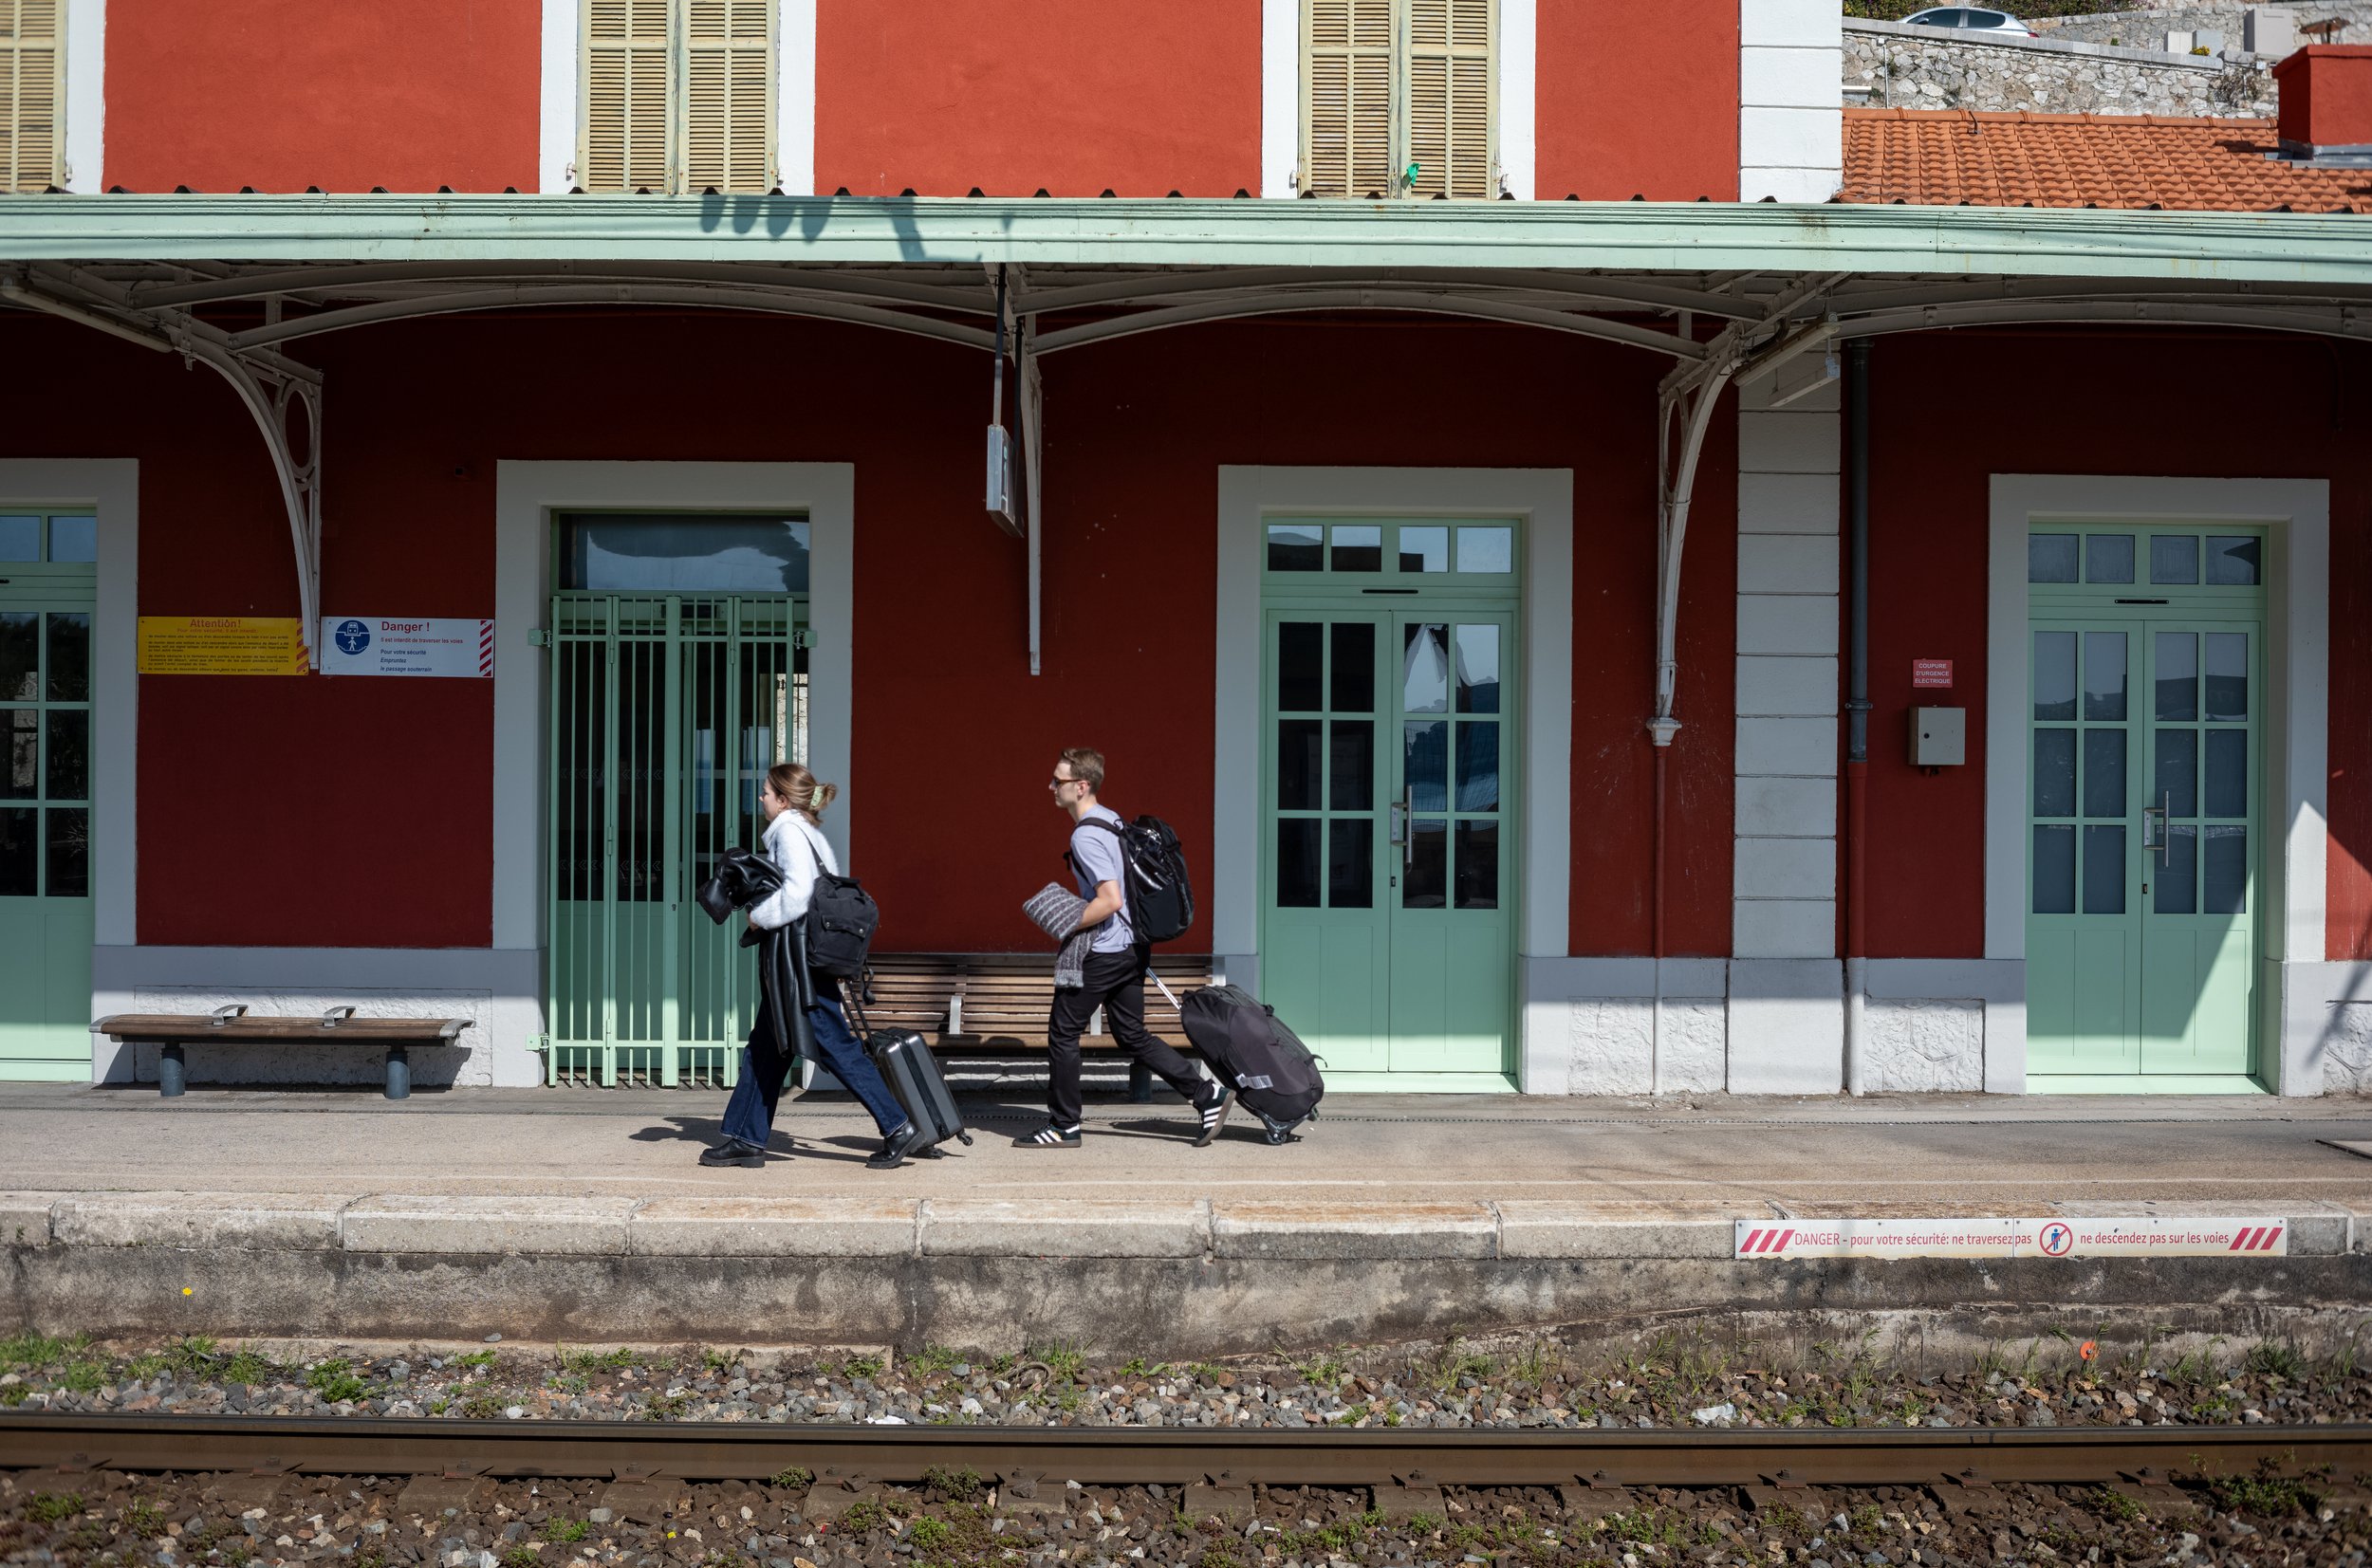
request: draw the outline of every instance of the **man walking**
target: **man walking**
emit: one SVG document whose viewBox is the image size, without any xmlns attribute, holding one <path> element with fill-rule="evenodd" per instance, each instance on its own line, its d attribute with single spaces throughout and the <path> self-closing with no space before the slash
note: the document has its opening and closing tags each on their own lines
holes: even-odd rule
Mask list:
<svg viewBox="0 0 2372 1568">
<path fill-rule="evenodd" d="M 1122 818 L 1098 801 L 1104 775 L 1104 758 L 1093 748 L 1076 747 L 1062 751 L 1049 784 L 1055 803 L 1072 820 L 1069 858 L 1081 896 L 1087 901 L 1074 934 L 1091 933 L 1083 987 L 1055 988 L 1048 1027 L 1050 1119 L 1047 1127 L 1014 1140 L 1018 1147 L 1076 1149 L 1081 1146 L 1081 1036 L 1098 1006 L 1103 1009 L 1111 1033 L 1131 1054 L 1195 1107 L 1200 1120 L 1195 1147 L 1207 1147 L 1217 1135 L 1232 1104 L 1227 1087 L 1202 1079 L 1189 1061 L 1149 1034 L 1143 1022 L 1143 982 L 1150 966 L 1150 946 L 1138 941 L 1125 895 L 1126 871 L 1120 837 Z"/>
</svg>

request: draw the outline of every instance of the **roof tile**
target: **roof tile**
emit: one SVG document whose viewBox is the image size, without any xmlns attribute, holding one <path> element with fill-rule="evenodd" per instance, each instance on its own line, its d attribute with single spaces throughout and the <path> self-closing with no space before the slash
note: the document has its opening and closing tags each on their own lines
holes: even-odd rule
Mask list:
<svg viewBox="0 0 2372 1568">
<path fill-rule="evenodd" d="M 1844 110 L 1844 175 L 1839 200 L 1859 203 L 2068 207 L 2249 212 L 2277 211 L 2372 212 L 2372 169 L 2308 168 L 2267 157 L 2278 148 L 2274 123 L 2265 120 L 1855 108 Z"/>
</svg>

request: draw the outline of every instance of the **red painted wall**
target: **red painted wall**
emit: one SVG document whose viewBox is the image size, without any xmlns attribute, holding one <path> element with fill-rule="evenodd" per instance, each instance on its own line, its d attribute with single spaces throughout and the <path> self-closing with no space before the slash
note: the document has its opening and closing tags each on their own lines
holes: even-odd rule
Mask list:
<svg viewBox="0 0 2372 1568">
<path fill-rule="evenodd" d="M 1666 0 L 1647 7 L 1606 0 L 1543 0 L 1537 25 L 1536 195 L 1547 200 L 1577 193 L 1583 199 L 1735 200 L 1738 194 L 1739 6 L 1757 0 Z"/>
<path fill-rule="evenodd" d="M 1225 196 L 1260 187 L 1260 0 L 1202 0 L 1194 6 L 1118 5 L 1101 0 L 821 0 L 817 24 L 816 183 L 823 193 L 844 187 L 853 194 L 962 195 L 976 186 L 989 195 L 1093 196 L 1108 189 L 1122 196 Z"/>
<path fill-rule="evenodd" d="M 2372 352 L 2310 342 L 2225 337 L 2004 331 L 1883 339 L 1875 349 L 1872 389 L 1872 680 L 1869 932 L 1871 957 L 1976 957 L 1983 953 L 1986 592 L 1989 476 L 1994 471 L 2326 477 L 2331 481 L 2332 526 L 2327 956 L 2332 960 L 2372 958 Z M 1954 657 L 1956 688 L 1921 695 L 1969 709 L 1968 766 L 1923 777 L 1905 762 L 1912 658 Z M 1965 442 L 1938 439 L 1934 421 L 1934 389 L 1950 388 L 1955 407 L 2017 411 Z M 2082 365 L 2083 375 L 2037 374 L 2037 364 Z"/>
<path fill-rule="evenodd" d="M 1577 470 L 1573 950 L 1646 951 L 1653 577 L 1653 384 L 1661 363 L 1641 354 L 1520 329 L 1427 323 L 1282 323 L 1195 328 L 1081 350 L 1048 361 L 1045 674 L 1026 674 L 1026 556 L 980 513 L 975 452 L 985 410 L 975 354 L 822 323 L 542 313 L 372 329 L 317 343 L 332 387 L 324 597 L 340 612 L 491 615 L 495 459 L 617 457 L 628 425 L 636 456 L 855 462 L 858 470 L 855 759 L 848 788 L 860 871 L 884 906 L 886 950 L 1034 949 L 1017 900 L 1061 871 L 1062 831 L 1042 784 L 1059 747 L 1092 743 L 1111 755 L 1113 802 L 1175 822 L 1209 888 L 1216 468 L 1223 463 L 1559 467 Z M 174 944 L 475 946 L 491 936 L 491 690 L 486 682 L 149 677 L 140 688 L 139 940 Z M 0 351 L 52 367 L 39 392 L 0 393 L 13 452 L 141 458 L 143 613 L 294 613 L 286 526 L 258 440 L 223 386 L 172 360 L 29 317 L 0 320 Z M 1709 456 L 1692 544 L 1681 739 L 1675 749 L 1674 951 L 1726 951 L 1730 875 L 1731 459 L 1725 440 Z M 834 390 L 786 419 L 774 366 L 808 366 Z M 329 857 L 369 898 L 323 898 L 320 869 Z M 501 657 L 530 657 L 507 628 Z"/>
<path fill-rule="evenodd" d="M 182 183 L 199 191 L 366 191 L 377 185 L 398 192 L 535 190 L 540 85 L 538 6 L 519 0 L 405 0 L 405 4 L 326 5 L 315 0 L 111 0 L 107 29 L 105 182 L 141 192 L 168 191 Z"/>
</svg>

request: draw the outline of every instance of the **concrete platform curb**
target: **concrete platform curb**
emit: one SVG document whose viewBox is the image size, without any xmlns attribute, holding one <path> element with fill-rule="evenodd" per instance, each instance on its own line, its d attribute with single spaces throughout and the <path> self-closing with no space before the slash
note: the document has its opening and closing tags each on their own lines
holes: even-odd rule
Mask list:
<svg viewBox="0 0 2372 1568">
<path fill-rule="evenodd" d="M 923 1256 L 1125 1258 L 1198 1258 L 1213 1250 L 1213 1211 L 1208 1200 L 1141 1201 L 1067 1201 L 1057 1207 L 1030 1202 L 931 1198 L 922 1201 L 920 1249 Z"/>
<path fill-rule="evenodd" d="M 921 1201 L 911 1199 L 780 1198 L 686 1198 L 648 1199 L 633 1211 L 626 1224 L 627 1252 L 638 1257 L 764 1257 L 901 1258 L 914 1256 L 919 1247 Z"/>
<path fill-rule="evenodd" d="M 1219 1258 L 1282 1260 L 1489 1259 L 1497 1256 L 1498 1218 L 1490 1204 L 1394 1204 L 1240 1202 L 1213 1205 L 1213 1252 Z"/>
<path fill-rule="evenodd" d="M 1492 1205 L 1499 1218 L 1498 1257 L 1514 1259 L 1605 1259 L 1610 1258 L 1729 1259 L 1734 1252 L 1734 1221 L 1762 1217 L 1745 1207 L 1724 1207 L 1716 1212 L 1695 1216 L 1675 1216 L 1668 1213 L 1614 1213 L 1575 1204 L 1536 1201 L 1503 1201 Z"/>
<path fill-rule="evenodd" d="M 371 1196 L 346 1206 L 340 1224 L 340 1246 L 344 1251 L 457 1255 L 494 1254 L 622 1255 L 627 1252 L 628 1221 L 641 1201 L 631 1197 L 578 1197 Z"/>
<path fill-rule="evenodd" d="M 339 1248 L 345 1200 L 298 1193 L 172 1193 L 75 1194 L 56 1202 L 49 1210 L 49 1233 L 56 1244 L 76 1246 L 149 1246 L 243 1250 L 327 1251 Z"/>
</svg>

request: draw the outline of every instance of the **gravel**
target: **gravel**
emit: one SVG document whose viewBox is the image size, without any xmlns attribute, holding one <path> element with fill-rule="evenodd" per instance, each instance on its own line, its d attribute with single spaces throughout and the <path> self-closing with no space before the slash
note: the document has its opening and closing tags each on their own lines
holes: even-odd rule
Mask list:
<svg viewBox="0 0 2372 1568">
<path fill-rule="evenodd" d="M 345 1563 L 360 1568 L 566 1568 L 599 1563 L 661 1568 L 948 1568 L 960 1564 L 1199 1564 L 1203 1568 L 1504 1564 L 1693 1568 L 1750 1563 L 1814 1568 L 1957 1568 L 1981 1564 L 2365 1564 L 2372 1516 L 2293 1484 L 2240 1485 L 2141 1503 L 2103 1488 L 2007 1485 L 1979 1508 L 1922 1488 L 1806 1489 L 1750 1497 L 1733 1488 L 1638 1491 L 1610 1511 L 1570 1511 L 1553 1490 L 1445 1487 L 1439 1512 L 1387 1523 L 1363 1491 L 1260 1487 L 1249 1514 L 1195 1513 L 1176 1488 L 1042 1485 L 1034 1498 L 1005 1497 L 969 1472 L 937 1475 L 925 1486 L 818 1497 L 798 1473 L 769 1482 L 650 1487 L 634 1504 L 619 1506 L 606 1483 L 549 1480 L 459 1485 L 458 1505 L 409 1492 L 405 1481 L 370 1477 L 140 1476 L 101 1471 L 80 1476 L 0 1475 L 0 1559 L 13 1565 L 154 1563 L 159 1568 L 276 1568 L 288 1563 Z"/>
<path fill-rule="evenodd" d="M 1521 1343 L 1349 1350 L 1297 1359 L 1092 1366 L 1057 1346 L 973 1360 L 936 1347 L 898 1360 L 761 1351 L 529 1348 L 516 1343 L 374 1355 L 354 1351 L 282 1365 L 252 1350 L 198 1339 L 102 1349 L 28 1334 L 0 1340 L 0 1407 L 23 1411 L 389 1416 L 420 1418 L 842 1422 L 1037 1426 L 1526 1428 L 1627 1427 L 1730 1428 L 2286 1424 L 2372 1420 L 2372 1379 L 2347 1363 L 2310 1363 L 2274 1341 L 2155 1363 L 2145 1353 L 2045 1367 L 2039 1343 L 1954 1373 L 1890 1365 L 1867 1355 L 1814 1356 L 1811 1365 L 1758 1366 L 1712 1339 L 1664 1334 L 1617 1360 L 1580 1356 L 1552 1334 Z"/>
</svg>

